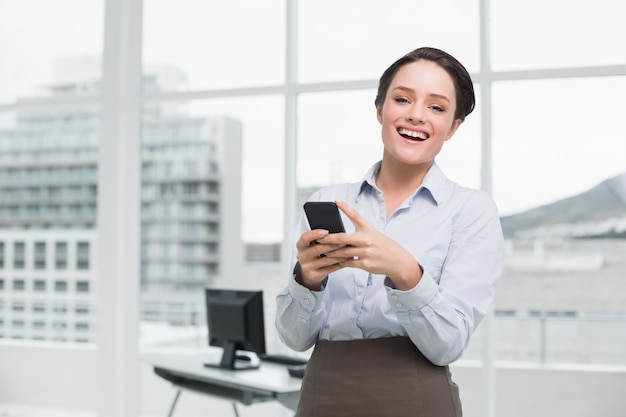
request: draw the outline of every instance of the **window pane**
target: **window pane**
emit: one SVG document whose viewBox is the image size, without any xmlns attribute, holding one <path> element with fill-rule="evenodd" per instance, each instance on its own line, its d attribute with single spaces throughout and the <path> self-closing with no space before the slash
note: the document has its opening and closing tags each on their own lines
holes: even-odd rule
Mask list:
<svg viewBox="0 0 626 417">
<path fill-rule="evenodd" d="M 144 74 L 149 75 L 160 68 L 163 74 L 170 74 L 175 82 L 162 85 L 168 91 L 237 87 L 282 83 L 284 79 L 284 0 L 235 0 L 217 3 L 186 0 L 145 0 L 144 5 L 144 43 L 143 50 Z"/>
<path fill-rule="evenodd" d="M 241 129 L 241 155 L 221 155 L 225 158 L 241 158 L 242 192 L 241 196 L 242 232 L 241 238 L 246 242 L 272 242 L 281 241 L 283 236 L 283 186 L 284 116 L 284 99 L 279 96 L 261 96 L 214 100 L 196 101 L 189 104 L 190 116 L 199 118 L 226 117 L 239 124 Z M 221 174 L 239 175 L 222 166 Z"/>
<path fill-rule="evenodd" d="M 66 292 L 67 290 L 67 282 L 65 281 L 55 281 L 54 286 L 55 292 Z"/>
<path fill-rule="evenodd" d="M 80 281 L 76 282 L 76 292 L 79 293 L 88 293 L 90 290 L 90 283 L 87 281 Z"/>
<path fill-rule="evenodd" d="M 34 268 L 40 270 L 45 269 L 46 265 L 46 242 L 35 242 L 34 264 Z"/>
<path fill-rule="evenodd" d="M 370 166 L 382 157 L 382 142 L 374 104 L 375 90 L 354 91 L 302 94 L 299 98 L 298 111 L 298 161 L 297 166 L 298 186 L 315 188 L 335 183 L 359 181 Z"/>
<path fill-rule="evenodd" d="M 241 278 L 233 270 L 241 267 L 244 261 L 243 241 L 274 242 L 282 240 L 284 117 L 284 103 L 281 97 L 271 96 L 170 103 L 146 104 L 150 117 L 145 117 L 142 135 L 142 303 L 150 308 L 142 308 L 142 319 L 156 321 L 161 310 L 165 321 L 190 324 L 197 314 L 192 308 L 199 300 L 197 294 L 202 294 L 202 288 L 222 278 L 230 282 Z M 190 308 L 181 319 L 181 314 L 168 314 L 165 303 L 171 301 L 172 293 L 178 293 Z M 166 108 L 179 110 L 174 113 L 160 111 Z"/>
<path fill-rule="evenodd" d="M 625 276 L 626 224 L 626 171 L 623 133 L 626 129 L 622 98 L 626 93 L 626 77 L 551 80 L 498 83 L 494 84 L 494 195 L 503 215 L 502 222 L 507 240 L 507 253 L 504 272 L 498 287 L 496 304 L 515 308 L 522 317 L 529 316 L 528 327 L 520 322 L 520 336 L 521 346 L 534 338 L 530 347 L 531 359 L 555 362 L 624 363 L 623 341 L 610 337 L 623 331 L 624 305 L 617 298 L 608 296 L 621 287 Z M 523 355 L 522 351 L 508 351 L 508 355 Z M 596 340 L 589 335 L 599 334 Z"/>
<path fill-rule="evenodd" d="M 539 69 L 578 66 L 588 66 L 626 63 L 626 50 L 620 40 L 626 39 L 626 26 L 623 21 L 626 14 L 626 3 L 622 1 L 604 0 L 591 2 L 586 0 L 563 0 L 555 1 L 533 0 L 528 1 L 506 0 L 491 1 L 492 8 L 491 14 L 492 30 L 492 65 L 495 70 Z"/>
<path fill-rule="evenodd" d="M 479 33 L 477 1 L 449 0 L 442 1 L 406 0 L 375 1 L 353 0 L 334 1 L 330 0 L 302 1 L 298 2 L 299 14 L 298 28 L 299 80 L 305 82 L 340 80 L 378 79 L 386 67 L 399 57 L 418 47 L 431 46 L 446 50 L 462 62 L 470 72 L 478 70 Z"/>
<path fill-rule="evenodd" d="M 494 168 L 494 193 L 502 214 L 509 214 L 531 208 L 580 193 L 595 186 L 602 181 L 626 171 L 624 157 L 626 149 L 622 133 L 626 130 L 626 120 L 623 116 L 623 98 L 626 94 L 626 77 L 606 77 L 601 78 L 552 80 L 498 83 L 494 84 L 493 94 Z"/>
<path fill-rule="evenodd" d="M 62 270 L 67 269 L 67 259 L 68 255 L 67 250 L 67 243 L 63 242 L 55 242 L 55 268 L 58 270 Z"/>
<path fill-rule="evenodd" d="M 54 92 L 70 91 L 77 93 L 91 92 L 67 82 L 77 79 L 85 81 L 100 77 L 99 59 L 103 41 L 103 1 L 61 0 L 56 1 L 36 0 L 3 0 L 0 4 L 0 48 L 2 65 L 0 65 L 0 102 L 11 102 L 25 96 L 48 96 Z"/>
</svg>

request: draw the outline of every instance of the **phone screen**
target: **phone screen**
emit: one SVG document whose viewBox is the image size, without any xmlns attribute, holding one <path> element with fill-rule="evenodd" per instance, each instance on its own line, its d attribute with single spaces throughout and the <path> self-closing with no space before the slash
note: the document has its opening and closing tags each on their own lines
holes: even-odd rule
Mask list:
<svg viewBox="0 0 626 417">
<path fill-rule="evenodd" d="M 306 202 L 304 205 L 304 209 L 310 226 L 312 230 L 317 229 L 323 229 L 327 230 L 331 233 L 345 232 L 345 230 L 338 207 L 334 202 Z"/>
</svg>

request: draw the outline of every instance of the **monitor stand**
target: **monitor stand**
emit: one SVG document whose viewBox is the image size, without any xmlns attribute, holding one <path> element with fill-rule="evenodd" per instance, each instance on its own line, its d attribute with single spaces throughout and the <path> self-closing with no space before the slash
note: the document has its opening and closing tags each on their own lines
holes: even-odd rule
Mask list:
<svg viewBox="0 0 626 417">
<path fill-rule="evenodd" d="M 208 367 L 232 370 L 249 370 L 258 369 L 260 365 L 258 360 L 254 362 L 251 357 L 242 355 L 236 355 L 236 347 L 234 342 L 226 342 L 223 346 L 223 352 L 220 363 L 204 363 L 204 367 Z"/>
</svg>

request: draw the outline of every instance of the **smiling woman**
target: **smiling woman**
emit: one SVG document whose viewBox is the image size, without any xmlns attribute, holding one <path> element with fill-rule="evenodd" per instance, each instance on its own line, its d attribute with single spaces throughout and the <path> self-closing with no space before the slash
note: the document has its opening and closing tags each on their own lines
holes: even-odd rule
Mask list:
<svg viewBox="0 0 626 417">
<path fill-rule="evenodd" d="M 489 309 L 503 262 L 503 238 L 497 211 L 491 198 L 482 192 L 462 187 L 446 178 L 434 160 L 444 143 L 451 137 L 474 107 L 473 85 L 466 69 L 453 57 L 439 49 L 424 47 L 415 50 L 398 59 L 381 76 L 375 102 L 384 149 L 381 161 L 374 164 L 361 181 L 328 186 L 314 192 L 309 201 L 335 201 L 342 213 L 346 233 L 312 228 L 302 215 L 296 230 L 297 238 L 287 285 L 277 296 L 276 325 L 281 340 L 290 348 L 303 351 L 315 346 L 304 379 L 297 417 L 318 415 L 407 416 L 418 410 L 442 417 L 458 417 L 462 415 L 458 389 L 451 379 L 448 365 L 460 358 L 467 348 L 472 334 Z"/>
</svg>

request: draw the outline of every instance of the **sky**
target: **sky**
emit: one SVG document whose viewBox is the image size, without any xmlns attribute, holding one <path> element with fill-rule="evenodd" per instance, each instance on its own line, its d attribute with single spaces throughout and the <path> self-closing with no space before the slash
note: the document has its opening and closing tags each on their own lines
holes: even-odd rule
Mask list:
<svg viewBox="0 0 626 417">
<path fill-rule="evenodd" d="M 626 131 L 625 107 L 626 77 L 607 77 L 600 79 L 501 82 L 493 85 L 493 194 L 502 214 L 510 214 L 588 190 L 603 180 L 625 171 Z M 433 45 L 453 53 L 473 74 L 479 70 L 477 2 L 457 0 L 435 2 L 352 0 L 300 1 L 299 50 L 300 56 L 298 76 L 302 82 L 320 82 L 356 79 L 375 80 L 394 59 L 420 45 Z M 188 74 L 188 90 L 279 84 L 284 80 L 284 0 L 220 2 L 216 10 L 213 3 L 194 0 L 144 0 L 144 63 L 174 65 Z M 620 20 L 626 15 L 626 3 L 615 0 L 586 1 L 547 0 L 517 1 L 493 1 L 491 54 L 493 69 L 505 71 L 587 65 L 626 64 L 626 28 Z M 75 0 L 0 0 L 0 106 L 20 97 L 45 94 L 45 86 L 54 83 L 54 63 L 57 58 L 101 54 L 103 2 Z M 299 105 L 298 185 L 307 187 L 342 181 L 356 181 L 381 155 L 380 133 L 373 106 L 373 89 L 348 92 L 302 94 Z M 272 242 L 282 240 L 282 201 L 284 121 L 283 99 L 279 96 L 197 101 L 188 106 L 193 115 L 226 115 L 242 121 L 244 130 L 243 198 L 244 241 Z M 470 187 L 480 187 L 480 99 L 477 114 L 470 115 L 455 137 L 447 143 L 437 162 L 452 179 Z"/>
</svg>

